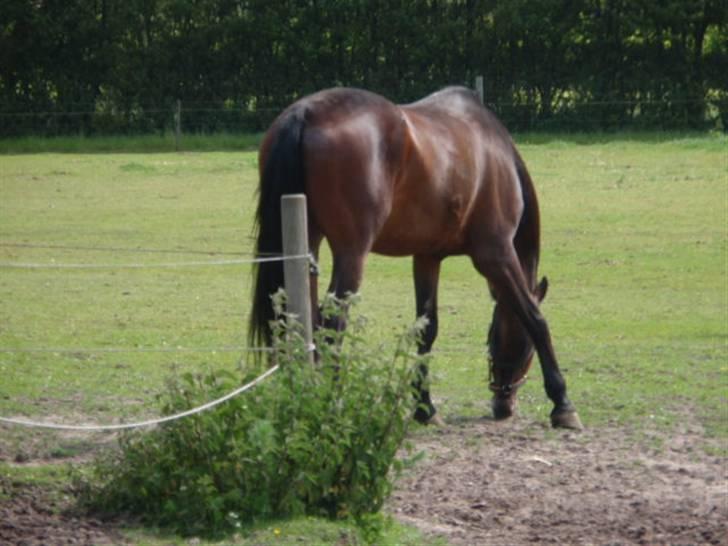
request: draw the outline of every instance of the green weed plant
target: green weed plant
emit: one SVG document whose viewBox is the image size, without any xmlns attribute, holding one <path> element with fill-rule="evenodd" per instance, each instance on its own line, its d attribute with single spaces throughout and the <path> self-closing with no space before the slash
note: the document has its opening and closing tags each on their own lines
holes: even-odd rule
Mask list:
<svg viewBox="0 0 728 546">
<path fill-rule="evenodd" d="M 134 432 L 121 436 L 119 448 L 99 458 L 82 481 L 82 504 L 104 514 L 140 516 L 145 523 L 162 526 L 185 535 L 219 535 L 261 520 L 309 515 L 353 519 L 367 530 L 392 489 L 394 476 L 408 461 L 395 457 L 403 442 L 414 408 L 411 386 L 417 357 L 414 347 L 421 324 L 400 334 L 393 356 L 384 357 L 364 344 L 364 319 L 354 320 L 345 332 L 322 330 L 315 334 L 319 357 L 314 365 L 309 362 L 306 346 L 295 322 L 284 316 L 275 323 L 276 340 L 272 358 L 281 367 L 269 380 L 213 409 L 145 432 Z M 263 363 L 248 363 L 237 373 L 219 370 L 203 374 L 187 373 L 171 380 L 161 398 L 164 414 L 174 414 L 224 395 L 257 376 L 268 359 Z M 339 303 L 325 305 L 327 313 L 342 312 Z"/>
</svg>

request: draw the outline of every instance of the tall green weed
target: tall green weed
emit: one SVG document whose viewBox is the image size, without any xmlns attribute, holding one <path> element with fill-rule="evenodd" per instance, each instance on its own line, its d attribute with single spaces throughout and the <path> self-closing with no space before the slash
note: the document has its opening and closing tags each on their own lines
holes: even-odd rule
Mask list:
<svg viewBox="0 0 728 546">
<path fill-rule="evenodd" d="M 369 515 L 378 512 L 392 488 L 393 473 L 405 463 L 396 458 L 415 409 L 411 388 L 417 356 L 414 348 L 419 326 L 401 333 L 393 355 L 386 357 L 365 347 L 364 320 L 354 320 L 345 332 L 321 330 L 315 335 L 320 358 L 314 366 L 309 363 L 306 347 L 296 327 L 283 317 L 275 324 L 276 340 L 273 356 L 281 368 L 265 382 L 213 409 L 151 430 L 122 435 L 119 448 L 97 460 L 90 475 L 83 478 L 83 503 L 101 513 L 139 515 L 145 522 L 171 528 L 183 534 L 218 534 L 260 519 L 310 515 L 370 521 Z M 165 415 L 175 413 L 219 397 L 260 374 L 262 366 L 249 363 L 239 374 L 220 372 L 189 374 L 170 380 L 166 391 L 160 397 Z M 338 312 L 336 304 L 326 312 Z"/>
</svg>

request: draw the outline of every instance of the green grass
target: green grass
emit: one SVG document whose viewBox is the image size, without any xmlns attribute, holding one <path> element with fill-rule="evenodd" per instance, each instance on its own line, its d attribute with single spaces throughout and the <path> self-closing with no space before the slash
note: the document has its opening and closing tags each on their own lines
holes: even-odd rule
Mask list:
<svg viewBox="0 0 728 546">
<path fill-rule="evenodd" d="M 300 518 L 291 520 L 267 522 L 258 526 L 241 528 L 240 533 L 222 541 L 199 540 L 194 542 L 202 546 L 251 546 L 270 545 L 283 546 L 307 544 L 314 544 L 322 546 L 363 546 L 367 543 L 362 536 L 361 531 L 350 523 L 335 522 L 312 518 Z M 448 544 L 441 539 L 429 538 L 412 529 L 390 521 L 378 544 L 405 546 L 444 546 Z M 190 539 L 170 536 L 163 532 L 151 533 L 147 530 L 132 530 L 125 534 L 129 539 L 148 546 L 167 546 L 174 545 L 185 546 L 190 544 Z"/>
<path fill-rule="evenodd" d="M 550 278 L 550 291 L 543 307 L 572 397 L 586 426 L 658 427 L 669 431 L 686 419 L 701 423 L 709 436 L 728 439 L 728 138 L 724 135 L 525 135 L 516 139 L 535 180 L 542 208 L 543 240 L 541 272 Z M 219 349 L 244 345 L 251 275 L 248 265 L 145 269 L 31 270 L 0 268 L 0 349 L 70 349 L 74 352 L 0 353 L 0 415 L 22 415 L 70 422 L 109 421 L 156 414 L 155 397 L 168 374 L 187 369 L 237 366 L 243 353 Z M 148 139 L 122 144 L 101 140 L 31 144 L 0 142 L 0 259 L 2 263 L 39 263 L 146 264 L 223 259 L 251 253 L 250 233 L 257 176 L 254 140 L 218 145 L 221 150 L 165 153 Z M 492 306 L 484 283 L 465 258 L 450 258 L 442 265 L 440 331 L 432 367 L 434 392 L 445 418 L 488 414 L 487 366 L 483 348 Z M 415 318 L 410 260 L 371 256 L 366 267 L 360 312 L 369 318 L 373 344 L 391 339 L 391 331 Z M 30 439 L 39 443 L 41 454 L 78 452 L 78 440 L 3 427 L 0 452 L 10 457 Z M 550 410 L 537 369 L 520 394 L 519 413 L 546 422 Z M 330 256 L 322 256 L 322 283 L 329 282 Z M 87 348 L 126 349 L 130 352 L 85 352 Z"/>
<path fill-rule="evenodd" d="M 30 137 L 7 139 L 0 139 L 0 154 L 70 153 L 153 153 L 197 151 L 228 151 L 251 150 L 258 146 L 262 134 L 245 134 L 223 133 L 213 135 L 185 134 L 177 141 L 173 133 L 166 133 L 162 135 L 114 136 L 95 137 L 67 136 L 46 138 L 40 137 Z"/>
</svg>

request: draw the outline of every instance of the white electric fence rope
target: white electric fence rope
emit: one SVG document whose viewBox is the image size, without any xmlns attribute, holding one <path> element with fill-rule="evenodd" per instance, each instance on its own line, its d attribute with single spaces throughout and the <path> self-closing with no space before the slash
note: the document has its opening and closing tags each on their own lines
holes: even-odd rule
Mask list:
<svg viewBox="0 0 728 546">
<path fill-rule="evenodd" d="M 0 422 L 10 424 L 30 427 L 60 430 L 87 431 L 114 431 L 152 426 L 176 420 L 205 411 L 219 405 L 232 398 L 250 389 L 260 383 L 279 369 L 279 365 L 275 365 L 269 369 L 257 378 L 224 396 L 195 408 L 165 417 L 130 423 L 121 424 L 99 425 L 69 425 L 28 420 L 0 417 Z"/>
<path fill-rule="evenodd" d="M 81 431 L 115 431 L 152 426 L 173 421 L 208 410 L 254 387 L 279 369 L 279 365 L 275 365 L 254 380 L 224 396 L 195 408 L 172 415 L 138 422 L 106 425 L 71 425 L 12 418 L 0 417 L 0 423 L 47 429 Z M 0 268 L 31 269 L 108 269 L 177 268 L 207 266 L 253 264 L 304 259 L 310 260 L 312 268 L 317 266 L 315 257 L 310 253 L 288 256 L 278 255 L 244 259 L 186 262 L 149 264 L 74 264 L 52 263 L 48 264 L 30 263 L 0 263 Z M 229 347 L 214 349 L 179 348 L 146 348 L 124 349 L 117 348 L 77 349 L 34 348 L 28 349 L 0 349 L 0 353 L 38 352 L 61 353 L 90 352 L 174 352 L 178 351 L 223 352 L 241 349 Z M 272 348 L 244 348 L 249 351 L 270 351 Z M 315 351 L 315 345 L 307 344 L 306 350 L 310 352 Z"/>
<path fill-rule="evenodd" d="M 53 263 L 44 264 L 36 263 L 0 263 L 0 268 L 17 269 L 144 269 L 167 268 L 176 268 L 252 264 L 290 260 L 307 259 L 312 260 L 313 256 L 310 253 L 290 256 L 277 256 L 239 259 L 225 260 L 201 261 L 168 263 L 146 264 L 75 264 Z"/>
<path fill-rule="evenodd" d="M 258 347 L 229 346 L 225 347 L 137 347 L 133 348 L 111 347 L 92 348 L 82 347 L 58 348 L 47 348 L 43 347 L 39 348 L 0 348 L 0 354 L 17 354 L 32 353 L 67 354 L 75 355 L 80 354 L 113 354 L 136 353 L 233 353 L 242 352 L 270 352 L 274 350 L 269 347 Z"/>
<path fill-rule="evenodd" d="M 59 348 L 0 348 L 0 354 L 50 354 L 67 355 L 90 354 L 159 353 L 227 353 L 248 352 L 273 352 L 274 348 L 266 347 L 226 346 L 228 347 L 143 347 L 129 348 L 115 347 L 97 348 L 81 347 Z M 444 354 L 482 354 L 487 353 L 487 348 L 480 349 L 468 347 L 447 347 L 443 348 L 433 348 L 429 354 L 433 355 Z M 307 346 L 307 351 L 315 351 L 315 345 L 311 344 Z"/>
</svg>

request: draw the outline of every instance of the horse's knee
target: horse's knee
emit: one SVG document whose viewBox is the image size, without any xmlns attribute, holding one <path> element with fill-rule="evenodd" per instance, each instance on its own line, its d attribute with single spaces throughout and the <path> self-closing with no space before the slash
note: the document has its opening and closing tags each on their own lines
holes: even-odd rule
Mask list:
<svg viewBox="0 0 728 546">
<path fill-rule="evenodd" d="M 546 344 L 550 342 L 550 335 L 548 323 L 541 313 L 536 310 L 531 313 L 530 316 L 526 322 L 525 326 L 533 343 L 536 348 L 542 347 Z"/>
</svg>

